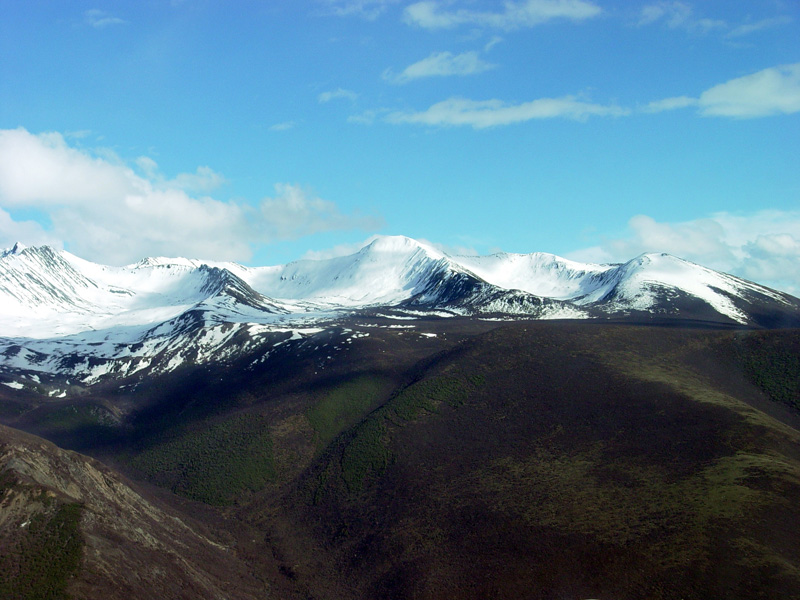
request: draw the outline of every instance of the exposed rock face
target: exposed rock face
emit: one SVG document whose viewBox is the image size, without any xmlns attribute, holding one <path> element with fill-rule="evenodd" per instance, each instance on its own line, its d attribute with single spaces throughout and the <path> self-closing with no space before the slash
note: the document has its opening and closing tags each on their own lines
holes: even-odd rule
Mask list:
<svg viewBox="0 0 800 600">
<path fill-rule="evenodd" d="M 28 539 L 34 534 L 31 523 L 43 522 L 50 523 L 68 507 L 80 515 L 75 533 L 82 541 L 82 553 L 77 569 L 67 565 L 63 574 L 68 591 L 74 598 L 221 598 L 238 599 L 264 597 L 266 591 L 251 579 L 236 557 L 234 550 L 203 535 L 184 517 L 178 518 L 169 510 L 143 498 L 118 475 L 98 461 L 73 452 L 63 450 L 44 440 L 0 425 L 0 546 L 36 547 L 37 541 Z M 26 572 L 25 555 L 8 567 L 17 572 Z M 45 549 L 45 555 L 51 555 L 56 550 Z M 43 539 L 40 547 L 53 541 Z"/>
</svg>

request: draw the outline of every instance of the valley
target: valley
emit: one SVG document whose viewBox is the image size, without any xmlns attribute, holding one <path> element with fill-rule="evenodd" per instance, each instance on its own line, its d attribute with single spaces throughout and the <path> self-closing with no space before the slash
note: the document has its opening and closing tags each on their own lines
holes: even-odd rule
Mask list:
<svg viewBox="0 0 800 600">
<path fill-rule="evenodd" d="M 321 598 L 648 598 L 789 597 L 800 591 L 799 547 L 793 533 L 800 497 L 800 392 L 796 370 L 797 330 L 757 330 L 558 321 L 499 322 L 468 319 L 433 319 L 404 323 L 372 316 L 369 329 L 361 319 L 340 323 L 341 330 L 295 340 L 252 370 L 206 365 L 171 373 L 140 384 L 133 393 L 97 386 L 78 398 L 45 401 L 22 390 L 3 389 L 4 422 L 101 459 L 133 480 L 133 489 L 216 539 L 227 541 L 229 558 L 263 588 L 240 597 Z M 189 546 L 187 559 L 203 565 L 213 554 Z M 199 597 L 189 589 L 181 597 Z"/>
</svg>

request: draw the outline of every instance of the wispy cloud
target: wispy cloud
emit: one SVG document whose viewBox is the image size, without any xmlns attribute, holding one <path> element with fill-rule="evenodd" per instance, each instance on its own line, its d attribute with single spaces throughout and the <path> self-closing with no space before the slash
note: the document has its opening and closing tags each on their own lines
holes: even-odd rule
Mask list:
<svg viewBox="0 0 800 600">
<path fill-rule="evenodd" d="M 402 84 L 407 83 L 416 79 L 440 76 L 462 76 L 478 74 L 496 67 L 480 58 L 479 53 L 474 51 L 457 54 L 449 52 L 438 52 L 408 66 L 400 74 L 395 74 L 391 69 L 387 69 L 383 74 L 384 79 L 393 83 Z"/>
<path fill-rule="evenodd" d="M 7 246 L 18 240 L 33 244 L 61 240 L 82 257 L 110 264 L 124 264 L 148 255 L 188 255 L 192 257 L 225 260 L 248 260 L 254 245 L 295 238 L 323 231 L 350 229 L 375 230 L 383 224 L 379 218 L 341 212 L 334 203 L 320 198 L 301 186 L 281 183 L 275 186 L 275 193 L 254 205 L 215 199 L 204 194 L 222 183 L 223 177 L 208 167 L 200 167 L 194 172 L 166 179 L 150 157 L 139 157 L 133 169 L 116 156 L 99 156 L 69 146 L 62 135 L 55 133 L 34 135 L 23 129 L 0 130 L 0 246 Z M 18 221 L 13 218 L 14 212 L 31 210 L 41 213 L 51 223 L 47 229 L 34 220 Z"/>
<path fill-rule="evenodd" d="M 666 99 L 650 103 L 644 110 L 648 112 L 658 112 L 695 106 L 701 115 L 706 116 L 741 118 L 753 118 L 800 112 L 800 62 L 766 69 L 716 85 L 703 92 L 698 98 L 683 96 Z"/>
<path fill-rule="evenodd" d="M 372 125 L 377 120 L 380 115 L 385 114 L 392 111 L 385 109 L 370 109 L 358 114 L 349 116 L 347 120 L 348 122 L 362 125 Z"/>
<path fill-rule="evenodd" d="M 712 30 L 725 28 L 729 25 L 723 20 L 704 18 L 696 16 L 692 7 L 687 3 L 678 1 L 666 2 L 666 1 L 647 5 L 642 8 L 638 24 L 644 26 L 659 23 L 664 24 L 671 29 L 682 29 L 696 33 L 705 33 Z"/>
<path fill-rule="evenodd" d="M 642 109 L 644 112 L 655 113 L 679 109 L 697 105 L 698 99 L 686 96 L 678 96 L 651 102 Z"/>
<path fill-rule="evenodd" d="M 84 12 L 84 18 L 87 24 L 98 29 L 107 27 L 113 25 L 125 24 L 127 22 L 120 18 L 98 9 L 91 9 Z"/>
<path fill-rule="evenodd" d="M 352 91 L 340 88 L 336 90 L 323 92 L 318 95 L 318 103 L 326 103 L 338 99 L 344 99 L 354 101 L 358 98 L 358 94 Z"/>
<path fill-rule="evenodd" d="M 498 36 L 494 36 L 485 44 L 484 49 L 485 52 L 489 52 L 494 46 L 504 41 L 502 37 Z"/>
<path fill-rule="evenodd" d="M 261 201 L 259 208 L 262 217 L 259 221 L 260 234 L 270 240 L 291 239 L 326 231 L 356 229 L 377 229 L 383 225 L 382 219 L 371 216 L 342 214 L 334 203 L 315 196 L 311 191 L 295 184 L 280 183 L 275 185 L 276 194 Z"/>
<path fill-rule="evenodd" d="M 67 131 L 63 134 L 65 138 L 78 140 L 87 138 L 92 135 L 92 131 L 87 129 L 82 130 Z"/>
<path fill-rule="evenodd" d="M 427 29 L 447 29 L 465 25 L 510 30 L 538 25 L 554 19 L 565 19 L 579 21 L 598 16 L 602 9 L 594 3 L 583 0 L 527 0 L 516 2 L 508 0 L 502 3 L 502 10 L 449 9 L 452 3 L 432 0 L 428 0 L 408 5 L 404 12 L 404 19 L 407 23 Z"/>
<path fill-rule="evenodd" d="M 756 21 L 737 24 L 720 19 L 715 19 L 698 16 L 693 7 L 689 3 L 678 0 L 670 1 L 665 0 L 649 4 L 643 7 L 640 12 L 637 24 L 643 26 L 658 24 L 665 26 L 671 29 L 682 30 L 695 34 L 706 34 L 715 32 L 730 40 L 792 23 L 793 19 L 787 15 L 782 15 L 766 18 Z"/>
<path fill-rule="evenodd" d="M 320 0 L 323 7 L 323 12 L 327 14 L 338 16 L 356 16 L 369 20 L 373 20 L 377 18 L 387 10 L 390 5 L 395 4 L 400 0 Z"/>
<path fill-rule="evenodd" d="M 509 104 L 497 99 L 478 101 L 461 98 L 453 98 L 440 102 L 421 112 L 394 112 L 387 115 L 386 120 L 392 123 L 422 124 L 432 126 L 468 126 L 478 129 L 507 125 L 538 119 L 562 118 L 576 120 L 584 120 L 592 116 L 621 116 L 627 114 L 627 110 L 614 105 L 603 105 L 582 101 L 570 96 L 559 98 L 543 98 L 520 104 Z"/>
<path fill-rule="evenodd" d="M 166 178 L 160 171 L 156 163 L 148 157 L 140 157 L 136 163 L 150 182 L 157 188 L 163 190 L 179 190 L 189 193 L 209 193 L 223 185 L 226 181 L 224 177 L 207 166 L 199 166 L 194 173 L 181 173 L 171 179 Z"/>
<path fill-rule="evenodd" d="M 780 16 L 776 17 L 763 19 L 755 22 L 742 24 L 732 29 L 726 36 L 731 38 L 740 37 L 748 35 L 792 23 L 792 18 L 788 16 Z"/>
<path fill-rule="evenodd" d="M 562 118 L 581 121 L 593 117 L 621 117 L 636 113 L 654 113 L 691 108 L 704 117 L 753 118 L 800 112 L 800 63 L 766 69 L 713 86 L 696 97 L 683 95 L 661 99 L 633 109 L 618 105 L 593 103 L 576 96 L 537 99 L 527 102 L 512 104 L 499 99 L 481 100 L 453 97 L 437 103 L 422 111 L 376 110 L 350 117 L 351 122 L 370 124 L 379 118 L 392 124 L 417 124 L 438 127 L 466 126 L 479 129 L 515 124 L 533 120 Z M 423 71 L 433 75 L 436 69 L 434 61 L 412 64 L 419 72 L 394 77 L 400 83 L 422 76 Z"/>
<path fill-rule="evenodd" d="M 277 123 L 270 126 L 268 130 L 275 132 L 286 131 L 292 129 L 296 126 L 296 121 L 284 121 L 286 122 Z"/>
<path fill-rule="evenodd" d="M 207 166 L 199 166 L 194 173 L 182 173 L 177 175 L 170 183 L 174 188 L 190 192 L 203 193 L 208 193 L 222 186 L 226 181 L 224 177 Z"/>
<path fill-rule="evenodd" d="M 721 271 L 731 273 L 800 296 L 800 211 L 763 210 L 752 214 L 715 213 L 706 218 L 681 222 L 659 222 L 647 215 L 638 215 L 630 219 L 626 233 L 620 237 L 604 239 L 599 245 L 569 253 L 567 257 L 577 260 L 593 262 L 620 262 L 628 260 L 644 252 L 667 252 Z"/>
</svg>

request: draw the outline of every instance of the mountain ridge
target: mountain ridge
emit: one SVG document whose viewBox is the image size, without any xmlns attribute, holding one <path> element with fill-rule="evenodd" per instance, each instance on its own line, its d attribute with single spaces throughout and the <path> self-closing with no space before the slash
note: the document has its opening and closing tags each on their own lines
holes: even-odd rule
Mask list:
<svg viewBox="0 0 800 600">
<path fill-rule="evenodd" d="M 231 359 L 253 353 L 264 356 L 276 345 L 327 329 L 353 314 L 385 313 L 398 319 L 465 317 L 483 319 L 573 319 L 692 322 L 751 327 L 800 326 L 800 300 L 787 294 L 662 253 L 646 253 L 620 264 L 583 264 L 546 253 L 516 254 L 500 253 L 484 257 L 450 256 L 427 244 L 402 236 L 381 236 L 352 254 L 319 260 L 300 260 L 277 266 L 248 267 L 234 263 L 158 257 L 119 267 L 96 264 L 48 246 L 28 247 L 18 244 L 0 254 L 0 376 L 11 378 L 5 385 L 26 386 L 21 375 L 75 378 L 87 385 L 103 380 L 172 370 L 189 361 L 203 363 Z"/>
</svg>

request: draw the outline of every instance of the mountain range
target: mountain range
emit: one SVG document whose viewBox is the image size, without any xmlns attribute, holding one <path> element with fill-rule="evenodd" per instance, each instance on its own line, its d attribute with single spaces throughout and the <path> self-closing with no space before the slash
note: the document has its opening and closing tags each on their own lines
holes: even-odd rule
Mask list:
<svg viewBox="0 0 800 600">
<path fill-rule="evenodd" d="M 181 258 L 149 258 L 123 268 L 100 265 L 48 247 L 7 249 L 0 259 L 0 597 L 18 600 L 140 597 L 319 600 L 652 598 L 656 600 L 790 598 L 800 595 L 800 299 L 665 254 L 646 254 L 621 264 L 581 264 L 546 254 L 499 254 L 481 257 L 450 256 L 406 237 L 383 237 L 348 256 L 259 268 Z"/>
<path fill-rule="evenodd" d="M 53 395 L 98 383 L 172 371 L 184 364 L 231 360 L 258 350 L 264 355 L 277 345 L 325 331 L 345 317 L 379 315 L 407 324 L 425 318 L 469 317 L 483 319 L 575 319 L 645 321 L 674 320 L 730 326 L 773 327 L 800 324 L 800 299 L 666 254 L 644 254 L 622 264 L 582 264 L 545 253 L 449 256 L 426 244 L 401 236 L 379 237 L 354 254 L 322 260 L 302 260 L 279 266 L 259 267 L 181 258 L 147 258 L 129 266 L 115 267 L 96 264 L 47 246 L 29 248 L 19 244 L 0 253 L 0 376 L 9 387 L 26 387 Z"/>
</svg>

